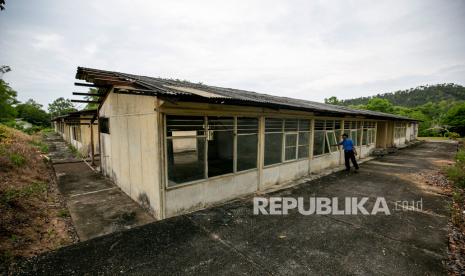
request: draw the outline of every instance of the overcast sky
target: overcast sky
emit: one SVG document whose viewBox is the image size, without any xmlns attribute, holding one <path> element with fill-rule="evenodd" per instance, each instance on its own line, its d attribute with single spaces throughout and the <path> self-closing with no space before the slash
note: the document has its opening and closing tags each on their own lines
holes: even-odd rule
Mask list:
<svg viewBox="0 0 465 276">
<path fill-rule="evenodd" d="M 339 98 L 351 98 L 430 84 L 449 82 L 465 85 L 465 1 L 309 1 L 256 1 L 252 0 L 208 1 L 197 0 L 175 1 L 124 1 L 114 0 L 82 1 L 60 0 L 52 1 L 6 0 L 6 10 L 0 12 L 0 65 L 10 65 L 13 71 L 4 75 L 4 79 L 17 91 L 19 100 L 23 101 L 32 98 L 45 105 L 59 97 L 73 98 L 71 92 L 81 90 L 73 85 L 77 66 L 83 66 L 153 76 L 184 79 L 195 82 L 318 101 L 333 95 Z"/>
</svg>

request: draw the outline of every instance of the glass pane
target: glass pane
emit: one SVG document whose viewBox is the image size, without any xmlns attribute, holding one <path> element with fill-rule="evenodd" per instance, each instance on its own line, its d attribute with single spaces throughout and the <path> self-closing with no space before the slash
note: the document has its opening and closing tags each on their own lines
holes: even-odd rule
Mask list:
<svg viewBox="0 0 465 276">
<path fill-rule="evenodd" d="M 265 165 L 269 165 L 282 162 L 282 149 L 283 137 L 282 133 L 269 133 L 265 135 L 265 144 L 264 163 Z"/>
<path fill-rule="evenodd" d="M 298 129 L 298 120 L 296 119 L 285 119 L 285 131 L 297 131 Z"/>
<path fill-rule="evenodd" d="M 167 152 L 168 174 L 168 186 L 174 186 L 183 183 L 204 178 L 204 154 L 205 138 L 199 138 L 194 137 L 190 138 L 185 138 L 167 139 Z"/>
<path fill-rule="evenodd" d="M 310 120 L 306 119 L 303 119 L 299 120 L 299 131 L 309 131 L 310 129 L 311 124 Z"/>
<path fill-rule="evenodd" d="M 200 116 L 182 116 L 166 115 L 167 136 L 175 136 L 172 132 L 192 131 L 199 135 L 203 135 L 204 127 L 204 117 Z"/>
<path fill-rule="evenodd" d="M 359 145 L 357 143 L 357 132 L 356 130 L 352 130 L 350 133 L 350 138 L 352 141 L 354 146 L 355 146 Z"/>
<path fill-rule="evenodd" d="M 249 169 L 257 168 L 257 164 L 258 142 L 258 134 L 252 135 L 237 135 L 237 171 L 241 171 Z"/>
<path fill-rule="evenodd" d="M 234 130 L 234 118 L 232 117 L 217 117 L 209 116 L 208 119 L 208 129 L 211 130 L 225 131 Z"/>
<path fill-rule="evenodd" d="M 282 132 L 283 130 L 283 121 L 282 119 L 270 118 L 265 118 L 265 132 Z"/>
<path fill-rule="evenodd" d="M 299 145 L 309 145 L 309 143 L 310 133 L 308 132 L 299 132 Z"/>
<path fill-rule="evenodd" d="M 286 162 L 288 160 L 292 160 L 296 159 L 296 147 L 287 147 L 285 150 L 285 158 Z"/>
<path fill-rule="evenodd" d="M 297 142 L 297 134 L 287 134 L 285 135 L 286 139 L 285 147 L 295 147 Z"/>
<path fill-rule="evenodd" d="M 309 154 L 309 146 L 299 146 L 298 149 L 298 158 L 308 158 Z"/>
<path fill-rule="evenodd" d="M 368 131 L 367 129 L 363 129 L 362 144 L 363 145 L 367 145 L 368 137 Z"/>
<path fill-rule="evenodd" d="M 325 143 L 324 152 L 325 154 L 330 152 L 329 147 L 329 143 L 326 135 L 324 135 L 324 145 Z"/>
<path fill-rule="evenodd" d="M 208 144 L 208 176 L 211 177 L 234 172 L 233 171 L 233 163 L 234 135 L 233 131 L 209 131 Z"/>
<path fill-rule="evenodd" d="M 334 152 L 338 150 L 338 146 L 335 146 L 336 143 L 337 145 L 337 139 L 336 141 L 335 133 L 333 132 L 329 132 L 328 131 L 327 136 L 331 151 Z"/>
<path fill-rule="evenodd" d="M 256 118 L 239 118 L 241 117 L 237 118 L 237 133 L 241 134 L 244 133 L 258 133 L 258 119 Z"/>
<path fill-rule="evenodd" d="M 324 137 L 324 132 L 322 131 L 315 131 L 314 138 L 313 155 L 319 155 L 323 154 L 324 142 L 325 138 Z"/>
</svg>

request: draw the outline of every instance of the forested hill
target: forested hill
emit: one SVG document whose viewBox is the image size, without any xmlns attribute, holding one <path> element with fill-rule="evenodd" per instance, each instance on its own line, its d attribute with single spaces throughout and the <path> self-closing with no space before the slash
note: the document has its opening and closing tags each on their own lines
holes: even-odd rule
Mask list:
<svg viewBox="0 0 465 276">
<path fill-rule="evenodd" d="M 429 102 L 436 103 L 443 100 L 458 101 L 465 101 L 465 87 L 454 84 L 436 84 L 438 85 L 424 86 L 420 86 L 406 90 L 402 90 L 391 93 L 379 94 L 374 96 L 351 99 L 341 101 L 340 104 L 348 106 L 351 105 L 366 105 L 371 98 L 380 98 L 389 100 L 392 104 L 396 106 L 413 107 L 425 104 Z"/>
</svg>

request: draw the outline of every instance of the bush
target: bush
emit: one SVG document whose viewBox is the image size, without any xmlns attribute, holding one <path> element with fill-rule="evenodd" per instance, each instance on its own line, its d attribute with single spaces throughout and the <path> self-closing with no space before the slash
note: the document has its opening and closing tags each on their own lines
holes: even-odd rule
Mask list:
<svg viewBox="0 0 465 276">
<path fill-rule="evenodd" d="M 455 139 L 460 138 L 460 134 L 459 134 L 455 132 L 449 132 L 445 134 L 445 137 L 447 137 L 451 139 Z"/>
<path fill-rule="evenodd" d="M 447 175 L 450 180 L 453 181 L 454 185 L 458 188 L 465 188 L 465 149 L 460 149 L 457 153 L 455 157 L 456 163 L 452 166 L 447 169 Z"/>
</svg>

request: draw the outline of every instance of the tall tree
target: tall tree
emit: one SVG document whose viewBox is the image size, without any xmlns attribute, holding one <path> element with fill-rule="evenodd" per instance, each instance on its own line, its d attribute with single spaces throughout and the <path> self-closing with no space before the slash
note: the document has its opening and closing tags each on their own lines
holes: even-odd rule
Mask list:
<svg viewBox="0 0 465 276">
<path fill-rule="evenodd" d="M 43 106 L 32 99 L 29 99 L 27 102 L 20 104 L 17 105 L 16 108 L 18 115 L 16 115 L 26 121 L 35 125 L 46 126 L 50 123 L 50 119 L 48 114 L 47 113 L 47 112 L 42 109 Z"/>
<path fill-rule="evenodd" d="M 460 133 L 461 137 L 465 135 L 465 103 L 461 103 L 456 105 L 449 109 L 445 116 L 444 115 L 443 123 L 448 126 L 450 126 L 452 131 Z"/>
<path fill-rule="evenodd" d="M 88 110 L 91 109 L 96 109 L 98 108 L 98 104 L 94 103 L 88 103 L 84 109 Z M 94 96 L 85 96 L 85 98 L 86 100 L 97 101 L 101 98 L 100 97 Z M 98 93 L 98 89 L 96 88 L 89 88 L 89 89 L 88 93 L 92 94 L 96 94 Z"/>
<path fill-rule="evenodd" d="M 328 98 L 323 99 L 325 100 L 324 101 L 326 104 L 339 105 L 341 104 L 341 102 L 337 97 L 333 96 L 332 96 Z"/>
<path fill-rule="evenodd" d="M 73 105 L 71 101 L 71 100 L 60 97 L 50 104 L 48 105 L 48 109 L 49 113 L 53 116 L 58 116 L 66 114 L 70 112 L 78 111 L 77 110 Z"/>
<path fill-rule="evenodd" d="M 17 98 L 16 100 L 17 92 L 12 89 L 7 83 L 0 79 L 0 121 L 7 121 L 12 119 L 16 117 L 17 113 L 15 108 L 14 105 L 18 103 Z"/>
<path fill-rule="evenodd" d="M 392 113 L 393 111 L 393 107 L 392 103 L 389 100 L 385 99 L 377 98 L 373 98 L 369 100 L 366 106 L 366 109 L 374 111 L 376 111 L 388 113 Z"/>
</svg>

